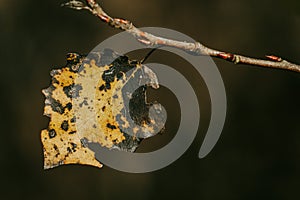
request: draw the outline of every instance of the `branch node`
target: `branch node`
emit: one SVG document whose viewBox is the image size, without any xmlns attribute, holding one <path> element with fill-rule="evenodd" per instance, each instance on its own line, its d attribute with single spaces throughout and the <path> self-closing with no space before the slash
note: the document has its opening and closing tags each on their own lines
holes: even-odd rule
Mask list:
<svg viewBox="0 0 300 200">
<path fill-rule="evenodd" d="M 190 51 L 197 53 L 198 54 L 203 54 L 203 48 L 204 46 L 199 42 L 194 42 L 195 47 L 193 47 L 195 48 Z"/>
<path fill-rule="evenodd" d="M 236 64 L 240 63 L 240 56 L 236 55 L 235 54 L 233 60 L 234 64 Z"/>
<path fill-rule="evenodd" d="M 271 55 L 266 55 L 266 58 L 270 59 L 272 61 L 278 62 L 282 62 L 283 60 L 283 59 L 277 56 Z"/>
<path fill-rule="evenodd" d="M 217 56 L 225 60 L 230 60 L 228 61 L 234 62 L 235 58 L 234 55 L 230 53 L 226 53 L 222 52 L 222 53 L 217 54 Z"/>
<path fill-rule="evenodd" d="M 147 45 L 151 45 L 152 46 L 150 41 L 148 40 L 140 39 L 136 39 L 143 44 Z"/>
<path fill-rule="evenodd" d="M 71 0 L 71 1 L 64 3 L 61 4 L 62 7 L 65 7 L 77 10 L 88 10 L 92 12 L 92 9 L 83 3 L 83 2 L 75 0 Z"/>
</svg>

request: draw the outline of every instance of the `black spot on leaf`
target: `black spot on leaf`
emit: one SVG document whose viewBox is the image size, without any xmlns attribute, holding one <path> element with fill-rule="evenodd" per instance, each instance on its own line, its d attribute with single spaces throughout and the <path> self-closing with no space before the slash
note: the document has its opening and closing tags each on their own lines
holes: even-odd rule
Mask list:
<svg viewBox="0 0 300 200">
<path fill-rule="evenodd" d="M 112 130 L 116 129 L 118 128 L 114 125 L 109 124 L 111 123 L 107 123 L 107 128 L 113 129 Z"/>
<path fill-rule="evenodd" d="M 63 121 L 63 123 L 61 124 L 61 128 L 65 131 L 68 131 L 69 127 L 68 121 L 67 120 Z"/>
<path fill-rule="evenodd" d="M 52 130 L 49 130 L 48 134 L 50 138 L 53 138 L 57 135 L 55 130 L 54 129 L 50 129 Z"/>
<path fill-rule="evenodd" d="M 79 97 L 79 91 L 83 89 L 81 85 L 77 84 L 71 84 L 71 85 L 63 87 L 63 90 L 66 95 L 67 95 L 67 97 L 71 98 L 75 98 Z"/>
</svg>

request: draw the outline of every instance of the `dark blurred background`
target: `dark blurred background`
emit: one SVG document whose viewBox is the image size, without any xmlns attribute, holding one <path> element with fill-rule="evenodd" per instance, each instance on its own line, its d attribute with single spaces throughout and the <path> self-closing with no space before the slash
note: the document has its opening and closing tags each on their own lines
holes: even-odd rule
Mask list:
<svg viewBox="0 0 300 200">
<path fill-rule="evenodd" d="M 215 60 L 223 78 L 227 93 L 228 105 L 226 123 L 220 139 L 211 153 L 205 159 L 198 159 L 197 155 L 209 122 L 209 101 L 205 85 L 200 77 L 195 76 L 190 66 L 175 56 L 161 51 L 154 53 L 149 60 L 167 64 L 181 70 L 190 80 L 198 95 L 202 116 L 199 133 L 192 145 L 184 155 L 170 166 L 155 172 L 143 174 L 130 174 L 114 170 L 108 167 L 102 169 L 86 166 L 70 165 L 44 171 L 43 166 L 42 146 L 39 137 L 40 131 L 47 127 L 48 118 L 43 115 L 44 98 L 41 91 L 50 84 L 50 70 L 65 65 L 65 53 L 72 52 L 87 53 L 103 40 L 119 32 L 102 23 L 95 17 L 86 12 L 81 12 L 59 7 L 63 0 L 52 0 L 38 1 L 28 0 L 18 1 L 0 0 L 0 50 L 2 75 L 1 80 L 1 113 L 0 117 L 1 131 L 0 160 L 1 199 L 157 199 L 166 198 L 179 199 L 183 198 L 200 199 L 299 199 L 300 170 L 300 125 L 299 121 L 300 105 L 300 74 L 290 72 L 231 64 L 221 60 Z M 187 0 L 183 1 L 165 0 L 130 0 L 104 0 L 100 2 L 111 15 L 129 19 L 139 27 L 150 26 L 170 28 L 186 34 L 210 47 L 261 58 L 268 54 L 279 55 L 291 61 L 300 63 L 300 2 L 296 0 L 262 0 L 258 1 L 240 0 Z M 170 114 L 168 120 L 165 133 L 142 143 L 140 151 L 146 151 L 154 146 L 158 147 L 172 139 L 171 133 L 178 129 L 179 115 L 178 104 L 170 92 L 157 92 L 157 96 L 152 95 L 164 104 Z M 146 51 L 129 54 L 135 59 L 141 59 Z"/>
</svg>

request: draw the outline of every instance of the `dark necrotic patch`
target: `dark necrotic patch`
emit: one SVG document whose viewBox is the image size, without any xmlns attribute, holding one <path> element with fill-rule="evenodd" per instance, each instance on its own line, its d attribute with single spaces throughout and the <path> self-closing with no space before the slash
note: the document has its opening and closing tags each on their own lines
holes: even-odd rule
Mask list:
<svg viewBox="0 0 300 200">
<path fill-rule="evenodd" d="M 110 83 L 114 81 L 115 77 L 114 74 L 115 76 L 115 70 L 114 72 L 113 65 L 111 68 L 105 71 L 104 72 L 102 76 L 102 78 L 106 83 L 106 84 Z"/>
<path fill-rule="evenodd" d="M 55 130 L 53 129 L 52 129 L 48 131 L 49 138 L 53 138 L 57 135 Z"/>
<path fill-rule="evenodd" d="M 61 127 L 64 131 L 68 131 L 69 127 L 68 121 L 66 120 L 64 120 L 61 125 Z"/>
<path fill-rule="evenodd" d="M 82 58 L 82 56 L 80 54 L 76 53 L 69 53 L 65 56 L 67 57 L 67 63 L 72 65 L 80 63 L 80 62 Z"/>
<path fill-rule="evenodd" d="M 133 92 L 132 97 L 129 101 L 129 112 L 131 117 L 137 125 L 142 125 L 145 121 L 148 125 L 150 121 L 148 114 L 150 105 L 147 104 L 145 100 L 146 98 L 146 94 L 145 92 L 147 87 L 146 86 L 142 86 Z"/>
<path fill-rule="evenodd" d="M 70 144 L 71 144 L 73 152 L 75 152 L 77 147 L 77 145 L 76 144 L 71 142 Z"/>
<path fill-rule="evenodd" d="M 105 85 L 101 85 L 99 88 L 100 92 L 101 91 L 105 90 Z"/>
<path fill-rule="evenodd" d="M 72 103 L 68 103 L 66 106 L 66 108 L 70 111 L 72 108 Z"/>
<path fill-rule="evenodd" d="M 107 123 L 107 128 L 113 129 L 111 130 L 117 129 L 115 125 L 111 125 L 110 123 Z"/>
<path fill-rule="evenodd" d="M 118 80 L 119 80 L 123 77 L 123 73 L 121 72 L 120 72 L 116 75 L 117 79 Z"/>
<path fill-rule="evenodd" d="M 118 55 L 111 50 L 104 50 L 103 54 L 101 58 L 101 59 L 105 60 L 102 62 L 111 67 L 102 74 L 102 78 L 105 83 L 105 84 L 100 87 L 100 91 L 107 90 L 111 89 L 111 83 L 115 81 L 116 78 L 118 80 L 122 78 L 125 73 L 132 69 L 136 67 L 137 63 L 136 63 L 129 61 L 128 57 L 124 56 Z"/>
<path fill-rule="evenodd" d="M 74 116 L 70 121 L 71 123 L 75 123 L 76 121 L 76 116 Z"/>
<path fill-rule="evenodd" d="M 107 90 L 111 89 L 111 84 L 110 83 L 106 83 L 105 86 L 105 87 Z"/>
<path fill-rule="evenodd" d="M 49 102 L 50 100 L 50 105 L 53 111 L 59 113 L 59 114 L 63 114 L 65 109 L 61 103 L 57 100 L 53 98 L 48 98 Z"/>
<path fill-rule="evenodd" d="M 124 134 L 125 140 L 124 140 L 121 142 L 117 144 L 115 144 L 115 148 L 116 147 L 122 151 L 133 152 L 134 152 L 139 145 L 142 140 L 138 138 L 134 137 L 131 136 L 126 134 L 125 132 Z"/>
<path fill-rule="evenodd" d="M 75 98 L 79 97 L 79 91 L 83 89 L 81 85 L 79 84 L 71 84 L 71 85 L 63 87 L 63 89 L 64 93 L 68 96 L 67 97 L 71 98 Z"/>
<path fill-rule="evenodd" d="M 72 151 L 70 147 L 67 147 L 67 149 L 68 153 L 72 153 Z"/>
<path fill-rule="evenodd" d="M 66 67 L 68 67 L 70 71 L 75 72 L 75 73 L 79 72 L 83 69 L 82 65 L 83 61 L 86 56 L 87 55 L 81 55 L 74 53 L 69 53 L 71 54 L 67 54 L 67 58 L 73 55 L 73 58 L 71 59 L 67 59 L 67 63 Z"/>
<path fill-rule="evenodd" d="M 71 134 L 69 135 L 76 134 L 76 131 L 72 131 L 68 133 Z"/>
<path fill-rule="evenodd" d="M 48 94 L 46 96 L 47 101 L 46 105 L 52 106 L 51 107 L 54 112 L 60 113 L 58 114 L 63 114 L 65 111 L 66 107 L 70 106 L 68 105 L 64 107 L 60 102 L 60 101 L 52 97 L 54 89 L 55 91 L 56 89 L 52 84 L 50 87 L 45 90 Z"/>
<path fill-rule="evenodd" d="M 106 107 L 107 106 L 103 106 L 102 109 L 103 113 L 105 111 Z"/>
</svg>

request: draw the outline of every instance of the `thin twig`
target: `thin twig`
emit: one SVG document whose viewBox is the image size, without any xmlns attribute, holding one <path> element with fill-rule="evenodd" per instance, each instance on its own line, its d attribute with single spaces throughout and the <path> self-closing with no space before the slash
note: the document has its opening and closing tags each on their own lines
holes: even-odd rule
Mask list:
<svg viewBox="0 0 300 200">
<path fill-rule="evenodd" d="M 152 34 L 142 31 L 133 25 L 130 21 L 123 19 L 117 18 L 113 18 L 103 11 L 99 4 L 93 0 L 86 0 L 86 4 L 80 1 L 72 0 L 62 5 L 73 9 L 80 10 L 84 9 L 89 11 L 111 27 L 123 30 L 128 32 L 134 36 L 138 41 L 146 45 L 155 46 L 166 46 L 173 47 L 187 51 L 199 55 L 206 55 L 223 59 L 232 62 L 236 64 L 244 64 L 270 68 L 280 69 L 292 71 L 300 73 L 300 65 L 295 64 L 281 58 L 277 56 L 271 55 L 266 56 L 267 60 L 253 58 L 236 54 L 224 52 L 212 49 L 205 46 L 198 42 L 192 43 L 174 40 L 156 36 Z"/>
</svg>

